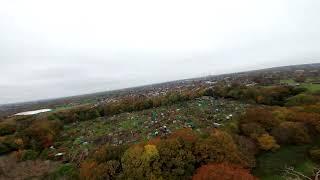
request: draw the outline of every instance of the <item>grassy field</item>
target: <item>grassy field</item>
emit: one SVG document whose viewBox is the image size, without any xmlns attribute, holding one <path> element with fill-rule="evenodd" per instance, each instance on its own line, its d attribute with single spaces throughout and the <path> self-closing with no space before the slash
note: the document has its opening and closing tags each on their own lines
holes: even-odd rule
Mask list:
<svg viewBox="0 0 320 180">
<path fill-rule="evenodd" d="M 315 167 L 317 167 L 316 163 L 312 162 L 308 156 L 308 150 L 310 147 L 310 145 L 305 145 L 301 146 L 285 146 L 281 148 L 275 152 L 267 152 L 257 157 L 257 166 L 253 172 L 256 176 L 261 177 L 262 180 L 285 180 L 284 176 L 284 169 L 287 167 L 293 167 L 297 171 L 303 173 L 304 175 L 311 176 Z"/>
<path fill-rule="evenodd" d="M 310 92 L 315 92 L 320 91 L 320 84 L 315 84 L 309 83 L 311 82 L 307 80 L 305 83 L 299 83 L 300 85 L 300 87 L 304 87 L 305 88 Z M 298 83 L 296 82 L 292 79 L 288 79 L 286 80 L 281 80 L 280 83 L 286 83 L 290 85 L 294 85 Z"/>
</svg>

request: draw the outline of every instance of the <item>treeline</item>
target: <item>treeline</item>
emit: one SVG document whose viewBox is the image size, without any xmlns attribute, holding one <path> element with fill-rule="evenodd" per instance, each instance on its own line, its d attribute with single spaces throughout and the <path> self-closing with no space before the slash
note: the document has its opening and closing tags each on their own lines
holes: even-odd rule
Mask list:
<svg viewBox="0 0 320 180">
<path fill-rule="evenodd" d="M 202 97 L 205 93 L 205 89 L 201 89 L 195 90 L 187 90 L 179 92 L 170 92 L 163 96 L 148 97 L 144 96 L 140 96 L 126 97 L 119 100 L 115 102 L 111 102 L 97 105 L 99 106 L 87 105 L 80 106 L 73 108 L 57 111 L 53 113 L 48 117 L 51 119 L 56 119 L 60 120 L 65 123 L 70 123 L 74 122 L 94 119 L 99 117 L 110 116 L 125 112 L 141 111 L 141 110 L 153 108 L 170 105 L 180 102 L 194 99 L 198 97 Z"/>
<path fill-rule="evenodd" d="M 255 103 L 267 105 L 278 105 L 283 106 L 288 98 L 299 94 L 305 92 L 307 89 L 299 87 L 285 86 L 272 86 L 268 87 L 260 86 L 247 86 L 239 84 L 233 84 L 229 86 L 223 84 L 219 84 L 214 87 L 210 89 L 206 90 L 206 95 L 217 97 L 228 98 L 245 101 L 251 103 Z"/>
</svg>

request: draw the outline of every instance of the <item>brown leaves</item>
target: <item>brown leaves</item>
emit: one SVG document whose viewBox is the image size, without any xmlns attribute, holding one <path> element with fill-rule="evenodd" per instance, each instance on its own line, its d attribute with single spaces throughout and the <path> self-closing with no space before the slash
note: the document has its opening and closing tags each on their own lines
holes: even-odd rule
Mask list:
<svg viewBox="0 0 320 180">
<path fill-rule="evenodd" d="M 218 163 L 216 164 L 212 164 L 204 165 L 197 169 L 196 173 L 195 174 L 192 179 L 195 180 L 254 180 L 258 179 L 256 178 L 249 173 L 249 171 L 237 165 L 226 163 Z"/>
</svg>

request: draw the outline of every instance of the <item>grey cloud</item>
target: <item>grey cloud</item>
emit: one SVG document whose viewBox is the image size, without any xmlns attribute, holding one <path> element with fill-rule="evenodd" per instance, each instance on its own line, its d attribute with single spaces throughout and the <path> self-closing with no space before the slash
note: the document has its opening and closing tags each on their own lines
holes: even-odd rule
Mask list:
<svg viewBox="0 0 320 180">
<path fill-rule="evenodd" d="M 140 0 L 133 2 L 127 1 L 126 6 L 118 2 L 105 2 L 85 3 L 74 0 L 49 2 L 37 0 L 25 1 L 0 1 L 0 104 L 14 102 L 66 96 L 121 88 L 205 75 L 226 73 L 285 65 L 320 62 L 320 21 L 318 21 L 320 2 L 316 0 L 302 1 L 297 0 L 243 1 L 205 1 L 201 3 L 196 1 L 158 2 L 154 4 L 148 1 Z"/>
</svg>

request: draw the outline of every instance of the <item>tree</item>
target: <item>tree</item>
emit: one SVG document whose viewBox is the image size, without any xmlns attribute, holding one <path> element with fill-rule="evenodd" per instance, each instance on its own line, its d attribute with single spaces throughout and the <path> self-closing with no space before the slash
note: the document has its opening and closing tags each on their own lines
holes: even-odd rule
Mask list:
<svg viewBox="0 0 320 180">
<path fill-rule="evenodd" d="M 159 166 L 162 170 L 161 174 L 164 179 L 186 179 L 192 176 L 192 174 L 195 168 L 195 164 L 196 160 L 194 154 L 193 156 L 192 150 L 193 144 L 186 141 L 181 138 L 177 138 L 175 139 L 169 139 L 163 140 L 157 145 L 159 152 L 160 157 L 159 162 Z"/>
<path fill-rule="evenodd" d="M 261 136 L 257 138 L 259 139 L 257 139 L 261 149 L 264 150 L 275 150 L 279 148 L 280 147 L 276 142 L 276 141 L 273 136 L 271 136 L 268 134 L 264 134 Z"/>
<path fill-rule="evenodd" d="M 225 162 L 223 161 L 239 164 L 247 164 L 241 157 L 240 153 L 237 148 L 237 147 L 232 138 L 228 133 L 221 131 L 215 130 L 209 137 L 205 139 L 202 139 L 196 142 L 194 150 L 194 153 L 196 157 L 197 163 L 201 165 L 214 162 L 216 163 Z"/>
<path fill-rule="evenodd" d="M 245 115 L 241 117 L 240 124 L 251 123 L 257 123 L 261 125 L 264 129 L 268 131 L 279 124 L 280 124 L 281 121 L 278 119 L 276 119 L 272 113 L 272 111 L 265 108 L 250 108 L 246 111 Z"/>
<path fill-rule="evenodd" d="M 139 145 L 135 145 L 131 147 L 124 153 L 124 154 L 122 158 L 122 165 L 124 173 L 125 178 L 138 179 L 152 179 L 161 176 L 161 171 L 157 162 L 159 161 L 159 153 L 155 145 L 144 145 L 146 146 Z"/>
<path fill-rule="evenodd" d="M 258 178 L 256 178 L 250 174 L 250 172 L 246 169 L 245 169 L 240 166 L 232 164 L 226 163 L 215 163 L 217 164 L 212 164 L 204 165 L 197 169 L 195 174 L 192 179 L 195 180 L 255 180 Z"/>
<path fill-rule="evenodd" d="M 116 176 L 118 172 L 119 166 L 120 168 L 120 163 L 117 161 L 109 161 L 105 163 L 98 163 L 94 161 L 90 160 L 82 163 L 80 169 L 80 179 L 85 180 L 103 180 L 108 179 L 106 180 L 114 179 Z"/>
<path fill-rule="evenodd" d="M 234 138 L 236 144 L 238 149 L 241 154 L 241 157 L 248 163 L 248 167 L 252 168 L 255 167 L 256 167 L 256 161 L 255 156 L 259 151 L 258 146 L 255 142 L 254 140 L 244 136 L 235 135 Z"/>
<path fill-rule="evenodd" d="M 62 123 L 61 122 L 57 120 L 38 119 L 33 121 L 31 125 L 22 132 L 21 136 L 24 140 L 24 142 L 27 142 L 27 145 L 31 146 L 35 149 L 41 149 L 50 147 L 58 136 L 62 127 Z"/>
<path fill-rule="evenodd" d="M 283 122 L 277 127 L 272 130 L 271 134 L 276 138 L 277 142 L 281 143 L 290 144 L 299 144 L 310 143 L 311 141 L 308 131 L 304 124 L 300 122 Z"/>
<path fill-rule="evenodd" d="M 258 123 L 252 122 L 254 123 L 251 123 L 241 124 L 240 129 L 241 127 L 241 132 L 245 135 L 252 138 L 253 139 L 254 139 L 261 135 L 266 133 L 265 129 Z"/>
</svg>

